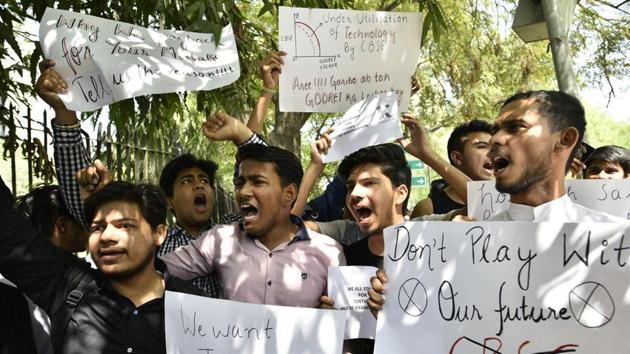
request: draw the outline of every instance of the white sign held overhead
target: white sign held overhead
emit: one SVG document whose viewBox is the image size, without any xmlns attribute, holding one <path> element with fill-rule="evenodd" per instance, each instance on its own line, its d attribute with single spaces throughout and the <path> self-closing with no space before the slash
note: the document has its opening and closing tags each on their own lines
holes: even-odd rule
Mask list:
<svg viewBox="0 0 630 354">
<path fill-rule="evenodd" d="M 167 353 L 172 354 L 195 353 L 209 354 L 216 353 L 281 354 L 300 353 L 337 354 L 341 352 L 346 315 L 343 311 L 252 304 L 226 300 L 222 300 L 168 291 L 165 295 L 165 332 Z"/>
<path fill-rule="evenodd" d="M 387 228 L 384 235 L 385 243 L 384 267 L 388 277 L 386 300 L 383 310 L 379 313 L 374 354 L 439 353 L 461 354 L 504 353 L 593 353 L 610 354 L 627 352 L 627 328 L 630 321 L 630 244 L 627 237 L 630 227 L 614 223 L 565 223 L 481 222 L 409 222 Z"/>
<path fill-rule="evenodd" d="M 366 338 L 374 338 L 376 327 L 376 320 L 370 311 L 367 305 L 368 296 L 367 292 L 370 287 L 370 280 L 375 274 L 378 268 L 369 266 L 344 266 L 340 267 L 328 267 L 328 296 L 333 299 L 335 308 L 341 310 L 348 312 L 348 320 L 346 324 L 345 339 Z"/>
<path fill-rule="evenodd" d="M 630 179 L 591 179 L 581 180 L 566 180 L 565 183 L 567 196 L 574 202 L 589 208 L 630 220 Z M 468 215 L 477 220 L 486 220 L 508 208 L 510 200 L 510 196 L 496 190 L 494 181 L 472 181 L 467 184 L 467 202 Z"/>
<path fill-rule="evenodd" d="M 402 137 L 402 129 L 399 114 L 397 96 L 392 92 L 372 96 L 355 104 L 341 117 L 336 119 L 333 132 L 330 136 L 332 144 L 327 153 L 321 157 L 325 163 L 342 159 L 353 152 L 361 148 L 391 141 Z"/>
<path fill-rule="evenodd" d="M 279 7 L 279 48 L 287 53 L 280 78 L 280 110 L 284 112 L 344 112 L 351 106 L 369 96 L 393 90 L 398 97 L 402 111 L 407 111 L 411 87 L 411 77 L 415 70 L 419 56 L 422 14 L 418 12 L 389 12 Z"/>
<path fill-rule="evenodd" d="M 215 44 L 212 34 L 167 30 L 158 31 L 141 27 L 135 25 L 67 11 L 47 8 L 41 21 L 39 35 L 44 57 L 56 61 L 55 69 L 69 85 L 69 92 L 60 96 L 68 109 L 78 111 L 91 111 L 120 100 L 142 95 L 195 90 L 210 90 L 230 84 L 241 76 L 235 39 L 230 25 L 223 28 L 219 45 Z"/>
</svg>

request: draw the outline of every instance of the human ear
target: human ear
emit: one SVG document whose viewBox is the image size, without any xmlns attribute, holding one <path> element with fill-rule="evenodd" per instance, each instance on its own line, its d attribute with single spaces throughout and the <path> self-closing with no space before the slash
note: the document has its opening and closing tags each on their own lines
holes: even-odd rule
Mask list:
<svg viewBox="0 0 630 354">
<path fill-rule="evenodd" d="M 155 242 L 156 246 L 160 246 L 165 240 L 167 235 L 167 226 L 163 224 L 159 224 L 161 225 L 158 225 L 155 231 L 156 236 L 155 238 Z"/>
<path fill-rule="evenodd" d="M 395 201 L 396 205 L 402 205 L 407 198 L 409 191 L 408 187 L 404 184 L 401 184 L 395 188 Z"/>
<path fill-rule="evenodd" d="M 283 188 L 283 202 L 286 204 L 292 205 L 295 201 L 297 197 L 298 192 L 298 188 L 296 184 L 292 183 L 287 186 Z"/>
<path fill-rule="evenodd" d="M 453 161 L 453 165 L 459 167 L 463 165 L 463 159 L 462 154 L 458 151 L 452 151 L 449 156 L 451 157 L 449 158 Z"/>
<path fill-rule="evenodd" d="M 555 146 L 554 150 L 557 152 L 568 149 L 570 152 L 577 143 L 579 136 L 578 130 L 572 126 L 568 128 L 564 129 L 560 132 L 560 136 Z"/>
</svg>

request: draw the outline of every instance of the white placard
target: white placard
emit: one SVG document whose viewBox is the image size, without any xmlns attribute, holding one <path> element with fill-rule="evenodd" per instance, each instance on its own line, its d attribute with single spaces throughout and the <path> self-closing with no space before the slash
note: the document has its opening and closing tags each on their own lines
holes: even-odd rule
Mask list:
<svg viewBox="0 0 630 354">
<path fill-rule="evenodd" d="M 279 48 L 288 53 L 280 78 L 280 110 L 284 112 L 344 112 L 351 106 L 369 96 L 394 90 L 399 97 L 401 110 L 407 110 L 410 95 L 411 81 L 419 56 L 422 14 L 418 12 L 387 12 L 279 7 Z"/>
<path fill-rule="evenodd" d="M 376 331 L 376 320 L 370 311 L 367 305 L 368 296 L 367 292 L 371 285 L 370 280 L 376 273 L 377 268 L 369 266 L 344 266 L 340 267 L 328 267 L 328 296 L 334 300 L 334 305 L 336 309 L 348 311 L 348 319 L 344 339 L 367 338 L 373 339 Z"/>
<path fill-rule="evenodd" d="M 167 353 L 171 354 L 190 353 L 200 353 L 204 354 L 217 353 L 278 354 L 305 353 L 339 354 L 342 349 L 342 341 L 346 318 L 346 314 L 341 311 L 253 304 L 204 297 L 168 291 L 165 296 L 165 326 Z"/>
<path fill-rule="evenodd" d="M 78 111 L 91 111 L 120 100 L 142 95 L 195 90 L 210 90 L 230 84 L 241 76 L 235 39 L 230 25 L 223 28 L 219 45 L 214 44 L 213 34 L 168 30 L 158 31 L 141 27 L 135 25 L 67 11 L 47 8 L 41 21 L 39 35 L 44 57 L 56 61 L 55 70 L 68 82 L 69 92 L 60 96 L 68 109 Z"/>
<path fill-rule="evenodd" d="M 464 354 L 479 353 L 591 353 L 608 354 L 628 352 L 626 340 L 630 315 L 630 241 L 626 239 L 630 229 L 615 223 L 433 222 L 410 222 L 385 229 L 385 253 L 384 266 L 388 279 L 385 305 L 378 317 L 375 354 L 436 353 Z"/>
<path fill-rule="evenodd" d="M 589 208 L 630 220 L 630 179 L 580 179 L 578 180 L 566 180 L 565 184 L 568 196 L 575 202 Z M 478 220 L 486 220 L 490 217 L 499 213 L 508 208 L 510 200 L 509 194 L 500 193 L 496 190 L 494 181 L 472 181 L 467 184 L 468 215 Z"/>
<path fill-rule="evenodd" d="M 344 115 L 336 120 L 333 127 L 334 131 L 330 136 L 332 144 L 327 153 L 321 156 L 324 163 L 340 160 L 346 156 L 364 147 L 370 146 L 391 141 L 402 137 L 402 129 L 399 114 L 397 96 L 392 92 L 372 96 L 353 105 Z"/>
</svg>

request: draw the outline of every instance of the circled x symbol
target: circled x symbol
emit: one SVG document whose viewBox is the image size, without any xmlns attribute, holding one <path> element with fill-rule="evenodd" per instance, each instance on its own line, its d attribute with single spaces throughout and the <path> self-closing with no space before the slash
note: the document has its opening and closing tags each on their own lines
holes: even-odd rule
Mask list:
<svg viewBox="0 0 630 354">
<path fill-rule="evenodd" d="M 587 328 L 596 328 L 604 326 L 611 321 L 615 312 L 615 304 L 608 290 L 600 283 L 588 281 L 576 286 L 569 294 L 569 303 L 571 312 L 578 323 Z"/>
<path fill-rule="evenodd" d="M 426 289 L 419 279 L 414 278 L 410 278 L 401 285 L 398 295 L 399 304 L 402 310 L 407 314 L 414 317 L 420 317 L 426 309 L 428 301 L 428 298 Z"/>
</svg>

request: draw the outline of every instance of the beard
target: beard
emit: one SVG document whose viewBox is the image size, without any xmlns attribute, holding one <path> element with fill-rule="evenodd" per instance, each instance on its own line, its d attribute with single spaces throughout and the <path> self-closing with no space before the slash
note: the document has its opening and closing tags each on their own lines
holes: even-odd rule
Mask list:
<svg viewBox="0 0 630 354">
<path fill-rule="evenodd" d="M 533 186 L 543 180 L 551 174 L 551 151 L 545 151 L 540 154 L 530 163 L 524 166 L 524 171 L 517 181 L 510 184 L 504 181 L 496 180 L 496 188 L 500 193 L 515 194 L 520 194 L 525 192 Z"/>
</svg>

